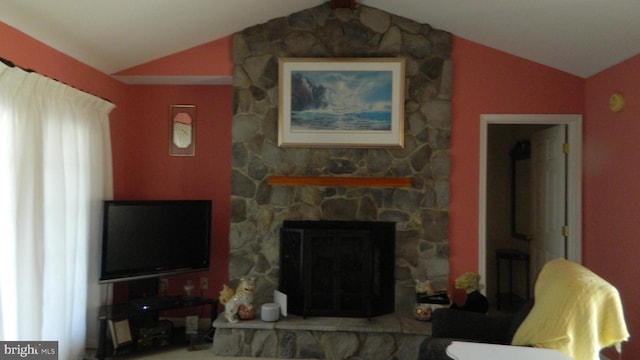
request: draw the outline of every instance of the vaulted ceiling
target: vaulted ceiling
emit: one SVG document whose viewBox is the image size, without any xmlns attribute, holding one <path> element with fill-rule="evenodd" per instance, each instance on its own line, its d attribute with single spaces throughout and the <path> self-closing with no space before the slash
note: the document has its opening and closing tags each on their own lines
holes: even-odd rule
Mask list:
<svg viewBox="0 0 640 360">
<path fill-rule="evenodd" d="M 321 4 L 326 0 L 46 0 L 0 0 L 0 20 L 45 43 L 103 72 L 110 74 L 226 36 L 250 26 Z M 373 7 L 450 32 L 457 36 L 585 78 L 640 53 L 640 0 L 536 0 L 532 1 L 478 0 L 359 0 L 360 4 Z"/>
</svg>

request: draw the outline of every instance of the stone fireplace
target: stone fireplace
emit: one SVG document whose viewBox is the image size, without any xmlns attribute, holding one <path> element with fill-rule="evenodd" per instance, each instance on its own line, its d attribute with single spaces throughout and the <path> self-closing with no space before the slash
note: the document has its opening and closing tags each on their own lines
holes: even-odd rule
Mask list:
<svg viewBox="0 0 640 360">
<path fill-rule="evenodd" d="M 410 312 L 415 298 L 414 279 L 430 279 L 438 286 L 446 286 L 448 274 L 448 213 L 451 71 L 451 35 L 417 22 L 362 5 L 354 9 L 334 9 L 325 4 L 253 26 L 235 34 L 233 41 L 233 81 L 234 101 L 232 135 L 232 184 L 229 275 L 233 287 L 239 278 L 250 274 L 258 277 L 257 304 L 271 301 L 273 290 L 278 288 L 280 270 L 279 232 L 284 220 L 388 221 L 396 223 L 395 262 L 393 273 L 396 311 Z M 278 123 L 278 61 L 280 57 L 402 57 L 406 59 L 404 119 L 404 148 L 347 148 L 279 147 L 277 143 Z M 411 179 L 411 187 L 323 186 L 273 186 L 267 183 L 270 176 L 377 177 L 398 177 Z"/>
<path fill-rule="evenodd" d="M 284 220 L 380 221 L 396 223 L 393 278 L 395 312 L 370 319 L 337 317 L 300 319 L 292 315 L 275 323 L 266 323 L 259 320 L 229 324 L 218 317 L 213 352 L 218 355 L 293 358 L 416 358 L 420 342 L 430 331 L 428 324 L 413 320 L 410 316 L 415 299 L 414 279 L 431 279 L 435 287 L 446 287 L 448 275 L 448 226 L 451 75 L 451 34 L 362 4 L 353 9 L 332 9 L 329 2 L 321 5 L 253 26 L 235 34 L 233 41 L 233 91 L 231 223 L 229 245 L 229 280 L 233 287 L 239 278 L 250 274 L 259 277 L 254 303 L 271 302 L 273 290 L 278 288 L 281 270 L 279 233 Z M 279 147 L 277 142 L 278 126 L 278 61 L 279 57 L 348 58 L 401 57 L 405 58 L 404 148 L 349 148 Z M 341 186 L 272 186 L 268 181 L 272 176 L 410 178 L 411 187 Z"/>
</svg>

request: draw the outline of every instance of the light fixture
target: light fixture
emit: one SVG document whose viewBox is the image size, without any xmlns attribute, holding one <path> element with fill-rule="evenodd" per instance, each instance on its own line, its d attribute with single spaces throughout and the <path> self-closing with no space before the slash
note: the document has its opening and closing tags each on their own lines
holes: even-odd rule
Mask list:
<svg viewBox="0 0 640 360">
<path fill-rule="evenodd" d="M 620 92 L 614 92 L 609 99 L 609 106 L 612 112 L 619 112 L 624 108 L 625 104 L 625 100 L 624 95 Z"/>
</svg>

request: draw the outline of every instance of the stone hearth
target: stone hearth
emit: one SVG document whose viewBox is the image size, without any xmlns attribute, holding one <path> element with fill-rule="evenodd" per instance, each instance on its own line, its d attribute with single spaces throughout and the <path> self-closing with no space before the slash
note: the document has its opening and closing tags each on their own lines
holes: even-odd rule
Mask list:
<svg viewBox="0 0 640 360">
<path fill-rule="evenodd" d="M 417 321 L 409 317 L 398 314 L 390 314 L 369 319 L 322 317 L 305 319 L 291 315 L 276 322 L 264 322 L 260 320 L 242 321 L 232 325 L 220 316 L 213 325 L 216 329 L 213 345 L 213 354 L 219 356 L 233 356 L 279 358 L 324 359 L 347 359 L 351 358 L 372 360 L 401 359 L 417 359 L 420 344 L 431 332 L 431 323 Z"/>
</svg>

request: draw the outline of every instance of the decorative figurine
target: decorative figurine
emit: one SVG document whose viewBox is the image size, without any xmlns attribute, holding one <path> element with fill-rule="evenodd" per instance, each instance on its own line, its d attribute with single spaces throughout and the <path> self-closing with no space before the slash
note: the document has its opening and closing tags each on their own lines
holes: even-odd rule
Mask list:
<svg viewBox="0 0 640 360">
<path fill-rule="evenodd" d="M 187 299 L 189 299 L 193 298 L 192 292 L 194 288 L 194 286 L 191 280 L 187 280 L 183 288 L 184 288 L 185 293 L 184 297 Z"/>
<path fill-rule="evenodd" d="M 461 306 L 454 303 L 451 304 L 451 308 L 482 313 L 487 313 L 489 306 L 487 298 L 479 291 L 479 286 L 480 274 L 473 272 L 466 272 L 455 280 L 455 288 L 465 290 L 467 297 L 465 303 Z"/>
<path fill-rule="evenodd" d="M 235 291 L 235 292 L 224 283 L 223 288 L 219 293 L 219 302 L 225 306 L 224 317 L 231 323 L 237 323 L 239 318 L 243 320 L 249 320 L 254 318 L 255 314 L 255 310 L 253 304 L 253 292 L 256 286 L 256 278 L 254 277 L 246 278 L 242 277 Z"/>
<path fill-rule="evenodd" d="M 416 279 L 415 282 L 416 286 L 415 284 L 416 293 L 421 294 L 426 294 L 431 295 L 435 293 L 434 289 L 430 280 L 422 281 Z"/>
<path fill-rule="evenodd" d="M 421 321 L 430 321 L 433 310 L 438 308 L 447 307 L 449 304 L 449 300 L 446 291 L 436 292 L 429 280 L 423 281 L 415 280 L 416 286 L 416 302 L 414 308 L 414 319 Z"/>
</svg>

